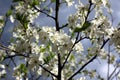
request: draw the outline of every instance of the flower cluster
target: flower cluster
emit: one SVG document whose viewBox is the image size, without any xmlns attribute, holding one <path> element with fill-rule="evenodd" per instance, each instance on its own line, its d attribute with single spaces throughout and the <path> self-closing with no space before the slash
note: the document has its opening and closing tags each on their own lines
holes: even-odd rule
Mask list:
<svg viewBox="0 0 120 80">
<path fill-rule="evenodd" d="M 74 4 L 74 0 L 65 0 L 68 6 L 72 6 Z"/>
<path fill-rule="evenodd" d="M 120 50 L 120 30 L 119 29 L 115 29 L 114 28 L 113 33 L 111 36 L 111 45 L 113 43 L 118 50 Z"/>
<path fill-rule="evenodd" d="M 0 78 L 3 77 L 5 77 L 6 73 L 5 66 L 6 65 L 0 64 Z"/>
</svg>

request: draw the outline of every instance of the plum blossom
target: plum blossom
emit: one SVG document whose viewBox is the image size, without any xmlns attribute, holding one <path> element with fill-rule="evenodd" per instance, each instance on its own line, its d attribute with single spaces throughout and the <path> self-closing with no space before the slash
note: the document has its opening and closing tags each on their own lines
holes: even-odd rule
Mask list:
<svg viewBox="0 0 120 80">
<path fill-rule="evenodd" d="M 72 6 L 74 3 L 74 1 L 72 0 L 66 0 L 68 6 Z"/>
<path fill-rule="evenodd" d="M 68 19 L 69 24 L 67 25 L 72 29 L 74 29 L 76 25 L 78 17 L 76 16 L 78 15 L 73 15 L 75 14 L 71 15 L 70 15 Z"/>
<path fill-rule="evenodd" d="M 120 49 L 120 30 L 119 29 L 115 29 L 113 32 L 113 34 L 111 36 L 111 45 L 112 43 L 117 47 L 115 48 Z"/>
<path fill-rule="evenodd" d="M 76 80 L 86 80 L 86 78 L 84 77 L 80 77 L 80 78 Z"/>
<path fill-rule="evenodd" d="M 0 78 L 6 75 L 5 65 L 1 64 L 0 65 Z"/>
<path fill-rule="evenodd" d="M 80 52 L 84 51 L 84 49 L 81 42 L 80 42 L 76 44 L 74 48 L 74 49 L 76 52 L 77 53 L 82 53 Z"/>
</svg>

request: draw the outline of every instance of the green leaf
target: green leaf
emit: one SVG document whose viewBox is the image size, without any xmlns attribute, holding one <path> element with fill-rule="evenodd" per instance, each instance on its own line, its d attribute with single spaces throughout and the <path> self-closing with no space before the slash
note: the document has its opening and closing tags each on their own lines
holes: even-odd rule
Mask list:
<svg viewBox="0 0 120 80">
<path fill-rule="evenodd" d="M 89 21 L 86 21 L 81 28 L 77 28 L 79 27 L 75 28 L 74 32 L 80 32 L 85 30 L 92 25 L 91 24 Z"/>
<path fill-rule="evenodd" d="M 72 32 L 71 37 L 71 39 L 75 36 L 75 32 Z"/>
<path fill-rule="evenodd" d="M 51 52 L 50 53 L 45 59 L 44 57 L 44 61 L 46 65 L 47 64 L 54 58 L 55 54 Z"/>
<path fill-rule="evenodd" d="M 73 56 L 72 54 L 70 57 L 70 60 L 74 60 L 75 58 L 74 54 Z"/>
<path fill-rule="evenodd" d="M 30 4 L 32 8 L 33 7 L 36 5 L 39 5 L 39 0 L 32 0 L 32 3 Z"/>
<path fill-rule="evenodd" d="M 27 19 L 28 17 L 28 15 L 24 13 L 21 14 L 19 13 L 16 14 L 16 18 L 19 22 L 20 20 L 20 22 L 23 26 L 25 29 L 25 31 L 28 27 L 29 20 Z"/>
<path fill-rule="evenodd" d="M 27 69 L 25 65 L 26 64 L 20 64 L 20 70 L 25 73 L 27 73 Z"/>
<path fill-rule="evenodd" d="M 57 1 L 55 0 L 51 0 L 52 3 L 53 1 L 53 3 Z"/>
<path fill-rule="evenodd" d="M 7 11 L 6 16 L 7 17 L 8 17 L 12 14 L 12 10 L 11 9 Z"/>
</svg>

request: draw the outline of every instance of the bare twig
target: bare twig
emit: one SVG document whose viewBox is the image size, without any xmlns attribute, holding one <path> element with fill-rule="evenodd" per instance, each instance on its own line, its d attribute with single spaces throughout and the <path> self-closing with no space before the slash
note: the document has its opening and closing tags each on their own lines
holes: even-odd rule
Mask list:
<svg viewBox="0 0 120 80">
<path fill-rule="evenodd" d="M 50 15 L 44 11 L 39 9 L 35 6 L 34 5 L 34 9 L 37 10 L 37 11 L 42 13 L 51 18 L 55 20 L 55 17 L 54 17 Z"/>
<path fill-rule="evenodd" d="M 120 69 L 112 78 L 111 76 L 111 80 L 114 80 L 112 79 L 120 73 Z"/>
<path fill-rule="evenodd" d="M 107 76 L 107 80 L 111 79 L 109 77 L 110 64 L 110 43 L 108 46 L 108 69 Z"/>
<path fill-rule="evenodd" d="M 14 57 L 10 57 L 10 58 L 13 63 L 15 67 L 17 66 L 13 58 Z M 6 53 L 8 57 L 9 55 L 8 51 L 7 50 Z"/>
<path fill-rule="evenodd" d="M 111 78 L 116 71 L 119 66 L 116 66 L 116 67 L 113 72 L 112 72 L 108 78 L 109 80 Z"/>
<path fill-rule="evenodd" d="M 50 71 L 40 64 L 38 65 L 46 71 L 53 76 L 57 78 L 57 75 L 56 75 Z"/>
<path fill-rule="evenodd" d="M 60 28 L 60 29 L 64 29 L 63 28 L 68 26 L 68 23 L 67 23 L 61 27 Z"/>
</svg>

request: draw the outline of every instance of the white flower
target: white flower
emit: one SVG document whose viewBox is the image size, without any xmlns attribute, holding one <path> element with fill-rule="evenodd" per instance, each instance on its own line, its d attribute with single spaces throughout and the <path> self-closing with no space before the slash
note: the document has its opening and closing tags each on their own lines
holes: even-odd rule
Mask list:
<svg viewBox="0 0 120 80">
<path fill-rule="evenodd" d="M 74 50 L 78 53 L 82 53 L 80 52 L 84 51 L 83 47 L 81 43 L 82 42 L 80 42 L 76 44 L 74 48 Z"/>
<path fill-rule="evenodd" d="M 53 44 L 53 48 L 56 48 L 54 47 L 58 48 L 56 51 L 58 50 L 62 52 L 67 51 L 69 51 L 71 48 L 73 43 L 72 42 L 70 39 L 70 37 L 66 34 L 62 32 L 56 32 L 55 34 L 51 35 L 50 39 Z"/>
<path fill-rule="evenodd" d="M 107 53 L 105 49 L 101 49 L 99 52 L 100 56 L 104 59 L 107 57 Z"/>
<path fill-rule="evenodd" d="M 84 77 L 79 78 L 81 79 L 76 79 L 79 80 L 86 80 L 86 78 Z"/>
<path fill-rule="evenodd" d="M 106 6 L 108 2 L 108 0 L 101 0 L 104 6 Z"/>
<path fill-rule="evenodd" d="M 72 6 L 74 3 L 74 1 L 72 0 L 66 0 L 68 6 Z"/>
<path fill-rule="evenodd" d="M 58 73 L 58 65 L 54 65 L 54 66 L 51 72 L 57 75 Z"/>
<path fill-rule="evenodd" d="M 119 29 L 115 29 L 113 32 L 113 34 L 111 36 L 111 43 L 114 43 L 115 46 L 120 49 L 120 30 Z"/>
<path fill-rule="evenodd" d="M 10 20 L 13 24 L 15 20 L 13 16 L 11 14 L 10 16 Z"/>
<path fill-rule="evenodd" d="M 1 69 L 0 74 L 0 78 L 6 74 L 5 65 L 1 64 L 0 65 L 0 71 Z"/>
<path fill-rule="evenodd" d="M 6 72 L 7 71 L 4 70 L 0 71 L 0 78 L 6 74 Z"/>
<path fill-rule="evenodd" d="M 5 51 L 4 50 L 0 50 L 0 58 L 4 56 L 5 55 Z M 1 64 L 0 67 L 2 66 Z"/>
<path fill-rule="evenodd" d="M 114 28 L 113 27 L 109 29 L 105 29 L 105 31 L 107 32 L 109 39 L 112 34 L 113 34 Z"/>
<path fill-rule="evenodd" d="M 70 15 L 68 19 L 68 27 L 70 27 L 72 29 L 76 28 L 77 20 L 78 20 L 78 16 L 75 14 L 76 15 L 72 14 L 74 15 Z"/>
<path fill-rule="evenodd" d="M 0 68 L 5 69 L 5 65 L 0 64 Z"/>
<path fill-rule="evenodd" d="M 40 49 L 37 43 L 33 42 L 29 45 L 31 45 L 32 53 L 38 54 L 40 51 Z"/>
<path fill-rule="evenodd" d="M 30 56 L 29 63 L 29 69 L 33 69 L 35 67 L 39 66 L 40 62 L 39 59 L 39 55 L 38 54 L 34 54 Z"/>
<path fill-rule="evenodd" d="M 13 76 L 17 79 L 15 80 L 22 80 L 22 78 L 24 74 L 25 73 L 21 73 L 20 70 L 20 65 L 14 68 Z"/>
<path fill-rule="evenodd" d="M 49 39 L 48 33 L 43 30 L 42 29 L 39 33 L 39 38 L 42 43 L 46 43 L 50 40 Z"/>
</svg>

